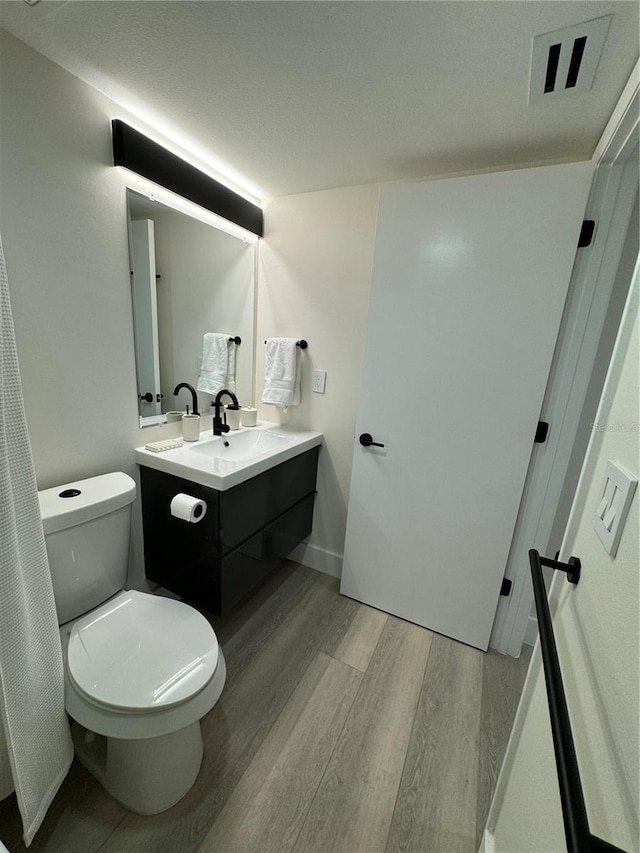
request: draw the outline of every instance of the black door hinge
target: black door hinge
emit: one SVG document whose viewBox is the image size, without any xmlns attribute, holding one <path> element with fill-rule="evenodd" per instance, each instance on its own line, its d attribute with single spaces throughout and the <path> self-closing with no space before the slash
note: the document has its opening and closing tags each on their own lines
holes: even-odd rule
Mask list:
<svg viewBox="0 0 640 853">
<path fill-rule="evenodd" d="M 544 443 L 548 437 L 549 425 L 547 422 L 540 421 L 537 425 L 536 432 L 534 438 L 534 443 Z"/>
<path fill-rule="evenodd" d="M 588 247 L 592 242 L 596 224 L 594 220 L 584 220 L 582 224 L 581 230 L 578 242 L 578 248 Z"/>
<path fill-rule="evenodd" d="M 511 591 L 512 585 L 512 580 L 505 578 L 503 579 L 500 591 L 500 596 L 509 596 Z"/>
</svg>

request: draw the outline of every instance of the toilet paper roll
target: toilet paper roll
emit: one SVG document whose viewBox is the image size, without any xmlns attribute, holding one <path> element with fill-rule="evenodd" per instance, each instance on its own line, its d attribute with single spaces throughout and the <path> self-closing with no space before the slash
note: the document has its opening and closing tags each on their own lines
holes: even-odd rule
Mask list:
<svg viewBox="0 0 640 853">
<path fill-rule="evenodd" d="M 172 500 L 170 506 L 171 515 L 191 523 L 198 523 L 203 519 L 207 511 L 207 505 L 205 501 L 196 498 L 187 494 L 179 493 Z"/>
</svg>

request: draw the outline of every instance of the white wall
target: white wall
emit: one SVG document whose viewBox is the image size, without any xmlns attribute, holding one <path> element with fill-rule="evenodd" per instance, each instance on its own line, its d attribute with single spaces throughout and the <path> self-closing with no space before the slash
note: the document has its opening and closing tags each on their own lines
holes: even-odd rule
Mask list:
<svg viewBox="0 0 640 853">
<path fill-rule="evenodd" d="M 122 108 L 8 34 L 0 31 L 2 126 L 0 224 L 7 260 L 28 420 L 40 488 L 118 468 L 137 476 L 132 449 L 143 442 L 180 433 L 179 424 L 138 430 L 133 336 L 126 226 L 126 186 L 149 192 L 145 181 L 111 165 L 110 119 L 132 120 Z M 295 552 L 306 564 L 337 574 L 341 569 L 356 414 L 364 343 L 379 187 L 371 185 L 277 198 L 266 207 L 266 235 L 259 248 L 256 377 L 256 400 L 261 396 L 264 371 L 263 339 L 276 334 L 306 338 L 310 346 L 303 354 L 302 404 L 291 416 L 295 425 L 317 429 L 326 435 L 320 465 L 314 528 L 308 546 Z M 144 584 L 139 507 L 135 507 L 131 583 Z M 311 369 L 327 369 L 326 394 L 311 394 Z M 274 407 L 262 406 L 259 417 L 274 420 L 280 417 Z M 392 412 L 394 400 L 380 402 Z M 156 129 L 149 129 L 150 135 L 163 142 Z"/>
<path fill-rule="evenodd" d="M 308 565 L 337 575 L 341 571 L 356 414 L 365 335 L 378 198 L 377 186 L 365 186 L 284 197 L 273 200 L 265 211 L 266 230 L 259 257 L 258 290 L 257 401 L 261 398 L 264 381 L 264 340 L 271 336 L 287 336 L 306 339 L 310 347 L 301 354 L 303 359 L 301 404 L 296 410 L 290 408 L 292 425 L 316 429 L 324 433 L 324 446 L 320 455 L 318 489 L 313 530 L 308 546 L 294 553 Z M 316 368 L 328 371 L 325 395 L 311 393 L 311 371 Z M 280 412 L 273 406 L 261 405 L 258 416 L 266 420 L 277 420 Z M 393 400 L 380 403 L 392 409 Z"/>
<path fill-rule="evenodd" d="M 110 123 L 112 117 L 128 117 L 116 104 L 0 29 L 0 101 L 2 117 L 2 144 L 0 148 L 0 227 L 6 259 L 27 418 L 39 489 L 119 469 L 137 477 L 132 448 L 144 442 L 177 432 L 180 425 L 139 431 L 138 422 L 126 217 L 125 187 L 143 188 L 127 171 L 112 167 Z M 144 585 L 139 506 L 135 504 L 131 579 L 135 585 Z"/>
<path fill-rule="evenodd" d="M 590 824 L 592 833 L 630 852 L 640 849 L 639 816 L 639 613 L 640 494 L 636 492 L 615 559 L 605 552 L 590 520 L 601 497 L 607 461 L 614 458 L 636 478 L 640 472 L 639 446 L 639 364 L 638 283 L 636 279 L 616 347 L 562 549 L 563 560 L 572 554 L 580 558 L 584 569 L 578 586 L 572 589 L 562 576 L 554 580 L 552 596 L 559 598 L 554 624 Z M 536 646 L 488 824 L 496 851 L 565 851 L 563 830 L 543 675 Z"/>
<path fill-rule="evenodd" d="M 7 261 L 26 409 L 39 487 L 44 488 L 110 470 L 123 470 L 137 478 L 132 449 L 143 442 L 178 433 L 179 425 L 138 430 L 133 334 L 126 221 L 126 185 L 145 192 L 145 184 L 125 170 L 112 168 L 110 120 L 115 117 L 131 120 L 122 108 L 0 29 L 2 127 L 0 225 Z M 295 424 L 320 430 L 326 435 L 321 458 L 314 528 L 309 547 L 298 554 L 309 564 L 337 574 L 341 566 L 358 391 L 365 331 L 378 194 L 377 187 L 369 186 L 275 199 L 266 210 L 266 234 L 259 251 L 258 342 L 273 334 L 305 337 L 310 343 L 304 355 L 302 404 L 292 417 Z M 144 585 L 139 506 L 135 506 L 131 583 Z M 325 395 L 310 393 L 311 367 L 328 370 Z M 257 348 L 257 400 L 262 392 L 264 345 Z M 264 406 L 259 417 L 278 420 L 274 407 Z"/>
</svg>

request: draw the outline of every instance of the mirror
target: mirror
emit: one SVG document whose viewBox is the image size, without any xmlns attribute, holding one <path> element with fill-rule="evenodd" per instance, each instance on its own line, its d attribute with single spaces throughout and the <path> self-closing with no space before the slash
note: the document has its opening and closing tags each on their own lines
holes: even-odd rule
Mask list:
<svg viewBox="0 0 640 853">
<path fill-rule="evenodd" d="M 235 352 L 236 394 L 241 405 L 246 406 L 252 403 L 254 349 L 254 293 L 255 245 L 148 197 L 127 188 L 127 204 L 140 426 L 156 425 L 165 421 L 167 411 L 191 409 L 193 399 L 186 388 L 175 397 L 172 392 L 178 383 L 185 382 L 197 388 L 205 333 L 216 332 L 240 339 L 240 344 L 230 343 Z M 201 414 L 209 414 L 212 396 L 198 391 L 198 406 Z"/>
</svg>

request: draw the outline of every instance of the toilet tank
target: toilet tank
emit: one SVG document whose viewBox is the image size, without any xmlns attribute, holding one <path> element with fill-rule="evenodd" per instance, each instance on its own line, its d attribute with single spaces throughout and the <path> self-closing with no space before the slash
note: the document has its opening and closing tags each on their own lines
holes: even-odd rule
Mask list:
<svg viewBox="0 0 640 853">
<path fill-rule="evenodd" d="M 44 490 L 38 493 L 59 624 L 63 624 L 78 617 L 101 604 L 124 587 L 127 577 L 131 504 L 135 498 L 136 488 L 134 479 L 118 471 Z"/>
</svg>

